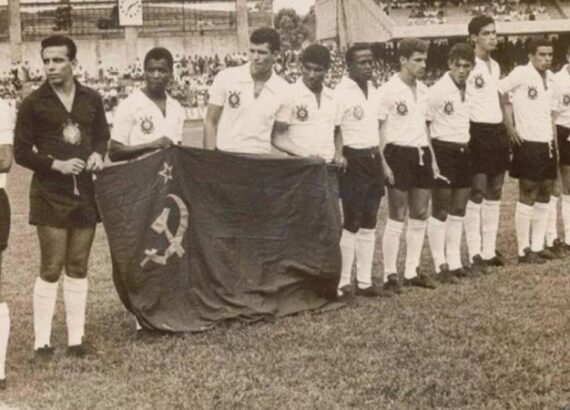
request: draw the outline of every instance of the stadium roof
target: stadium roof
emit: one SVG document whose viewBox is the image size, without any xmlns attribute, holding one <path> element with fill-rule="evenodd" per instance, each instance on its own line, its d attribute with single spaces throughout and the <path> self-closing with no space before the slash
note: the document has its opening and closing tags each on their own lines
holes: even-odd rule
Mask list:
<svg viewBox="0 0 570 410">
<path fill-rule="evenodd" d="M 403 25 L 398 25 L 376 5 L 373 0 L 317 0 L 315 8 L 317 23 L 317 40 L 321 41 L 339 38 L 342 47 L 347 44 L 385 42 L 391 40 L 413 37 L 424 38 L 443 38 L 467 36 L 467 24 L 459 24 Z M 497 22 L 497 32 L 502 35 L 516 35 L 570 32 L 570 19 L 552 19 L 548 20 Z"/>
</svg>

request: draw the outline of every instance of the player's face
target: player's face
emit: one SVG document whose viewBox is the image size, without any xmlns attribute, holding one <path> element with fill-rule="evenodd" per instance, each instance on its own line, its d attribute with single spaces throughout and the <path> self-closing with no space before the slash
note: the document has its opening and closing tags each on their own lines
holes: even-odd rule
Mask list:
<svg viewBox="0 0 570 410">
<path fill-rule="evenodd" d="M 469 61 L 461 58 L 454 61 L 449 61 L 448 65 L 449 67 L 450 74 L 453 79 L 457 84 L 461 85 L 465 84 L 467 78 L 469 74 L 473 67 L 473 64 Z"/>
<path fill-rule="evenodd" d="M 478 35 L 472 35 L 471 38 L 477 47 L 485 51 L 489 52 L 493 50 L 497 47 L 497 36 L 495 24 L 491 23 L 481 29 Z"/>
<path fill-rule="evenodd" d="M 171 78 L 171 71 L 168 65 L 168 62 L 164 59 L 150 59 L 147 63 L 144 72 L 147 89 L 152 93 L 158 94 L 164 92 Z"/>
<path fill-rule="evenodd" d="M 257 44 L 250 43 L 250 56 L 251 70 L 252 74 L 258 74 L 265 73 L 271 70 L 272 66 L 274 62 L 274 56 L 270 49 L 269 43 Z"/>
<path fill-rule="evenodd" d="M 534 54 L 529 54 L 529 59 L 535 68 L 539 71 L 545 71 L 551 67 L 553 56 L 553 47 L 549 46 L 539 46 Z"/>
<path fill-rule="evenodd" d="M 49 83 L 57 86 L 67 82 L 73 78 L 73 71 L 76 61 L 69 59 L 67 46 L 52 46 L 44 49 L 42 53 L 42 58 L 46 77 Z"/>
<path fill-rule="evenodd" d="M 374 64 L 373 53 L 369 50 L 358 50 L 354 55 L 353 60 L 351 64 L 348 69 L 350 77 L 356 80 L 361 81 L 367 81 L 371 79 L 373 71 Z"/>
<path fill-rule="evenodd" d="M 305 85 L 311 90 L 320 89 L 322 87 L 327 70 L 324 66 L 314 63 L 306 62 L 301 64 L 301 68 L 302 80 Z"/>
<path fill-rule="evenodd" d="M 401 57 L 400 61 L 402 68 L 408 72 L 413 78 L 421 79 L 425 76 L 427 56 L 427 53 L 418 52 L 414 52 L 409 58 Z"/>
</svg>

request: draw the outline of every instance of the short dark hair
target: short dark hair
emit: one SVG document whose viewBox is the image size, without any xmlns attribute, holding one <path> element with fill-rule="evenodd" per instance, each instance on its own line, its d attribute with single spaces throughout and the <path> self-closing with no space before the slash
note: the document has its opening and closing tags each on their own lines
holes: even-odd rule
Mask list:
<svg viewBox="0 0 570 410">
<path fill-rule="evenodd" d="M 465 43 L 457 43 L 449 50 L 448 61 L 453 62 L 457 61 L 461 59 L 471 62 L 473 64 L 475 61 L 475 56 L 474 51 L 472 47 Z"/>
<path fill-rule="evenodd" d="M 329 50 L 324 46 L 317 44 L 312 44 L 304 49 L 301 55 L 301 63 L 311 63 L 316 64 L 322 66 L 327 70 L 330 66 L 330 61 L 331 59 Z"/>
<path fill-rule="evenodd" d="M 533 54 L 534 55 L 539 47 L 553 47 L 553 43 L 549 40 L 545 38 L 533 38 L 528 42 L 527 46 L 527 50 L 529 54 Z"/>
<path fill-rule="evenodd" d="M 489 16 L 485 15 L 480 15 L 475 17 L 469 22 L 468 27 L 468 31 L 469 35 L 479 35 L 482 28 L 490 24 L 496 24 L 493 18 Z"/>
<path fill-rule="evenodd" d="M 250 42 L 257 45 L 268 43 L 270 48 L 271 52 L 275 52 L 280 50 L 281 43 L 279 35 L 277 31 L 271 28 L 267 27 L 260 27 L 252 32 L 250 38 Z"/>
<path fill-rule="evenodd" d="M 77 47 L 74 41 L 70 38 L 66 36 L 62 35 L 52 35 L 45 38 L 41 41 L 41 54 L 43 55 L 44 50 L 49 47 L 53 47 L 66 46 L 67 48 L 67 54 L 70 61 L 76 59 L 77 51 Z"/>
<path fill-rule="evenodd" d="M 170 71 L 174 70 L 173 69 L 173 57 L 169 50 L 163 47 L 155 47 L 147 52 L 144 59 L 143 66 L 145 70 L 148 63 L 151 59 L 155 60 L 159 60 L 163 59 L 167 61 L 167 64 Z"/>
<path fill-rule="evenodd" d="M 357 44 L 348 48 L 348 49 L 345 56 L 346 64 L 349 66 L 354 62 L 355 56 L 357 52 L 367 50 L 371 52 L 372 54 L 372 49 L 370 45 L 364 44 Z"/>
<path fill-rule="evenodd" d="M 401 41 L 398 46 L 398 57 L 410 58 L 415 52 L 422 53 L 427 53 L 428 49 L 427 43 L 422 40 L 415 38 L 408 38 Z"/>
</svg>

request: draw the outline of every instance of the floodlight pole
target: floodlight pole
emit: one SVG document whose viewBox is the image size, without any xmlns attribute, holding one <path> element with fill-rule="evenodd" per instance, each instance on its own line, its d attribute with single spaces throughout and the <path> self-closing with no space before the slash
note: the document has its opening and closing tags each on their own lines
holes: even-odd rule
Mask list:
<svg viewBox="0 0 570 410">
<path fill-rule="evenodd" d="M 236 0 L 236 16 L 237 38 L 239 52 L 243 53 L 248 51 L 249 45 L 249 28 L 248 17 L 247 0 Z"/>
<path fill-rule="evenodd" d="M 10 49 L 10 58 L 12 63 L 22 62 L 22 37 L 21 28 L 20 5 L 20 0 L 8 0 L 9 35 Z"/>
</svg>

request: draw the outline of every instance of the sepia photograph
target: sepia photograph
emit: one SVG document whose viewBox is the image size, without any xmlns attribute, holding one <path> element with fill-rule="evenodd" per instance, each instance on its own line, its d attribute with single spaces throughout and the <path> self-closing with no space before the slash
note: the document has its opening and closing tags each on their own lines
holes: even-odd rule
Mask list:
<svg viewBox="0 0 570 410">
<path fill-rule="evenodd" d="M 0 0 L 0 235 L 0 410 L 91 409 L 335 409 L 570 410 L 570 245 L 570 0 Z"/>
</svg>

